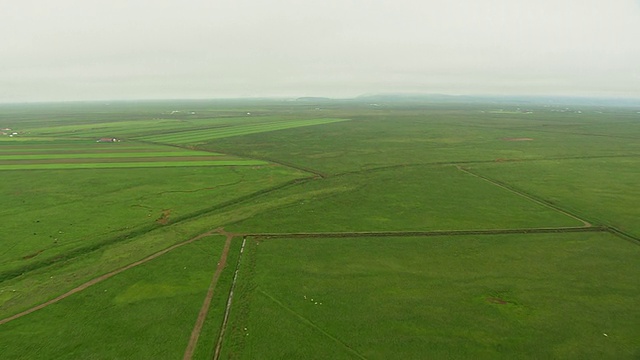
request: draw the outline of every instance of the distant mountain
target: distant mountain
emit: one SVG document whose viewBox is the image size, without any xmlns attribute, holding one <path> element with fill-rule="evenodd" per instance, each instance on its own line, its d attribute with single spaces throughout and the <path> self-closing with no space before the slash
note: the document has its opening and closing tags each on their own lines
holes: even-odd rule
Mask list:
<svg viewBox="0 0 640 360">
<path fill-rule="evenodd" d="M 384 102 L 387 101 L 393 102 L 402 101 L 438 102 L 461 101 L 466 101 L 473 100 L 473 97 L 467 96 L 460 96 L 440 94 L 428 94 L 396 93 L 384 93 L 382 94 L 366 94 L 358 96 L 353 100 L 376 101 Z"/>
<path fill-rule="evenodd" d="M 296 99 L 296 101 L 307 102 L 324 102 L 335 101 L 335 99 L 333 99 L 326 97 L 300 97 Z"/>
<path fill-rule="evenodd" d="M 359 96 L 353 99 L 355 101 L 378 103 L 391 102 L 409 102 L 432 103 L 482 103 L 536 105 L 571 105 L 594 106 L 611 106 L 634 107 L 640 107 L 640 99 L 636 98 L 609 98 L 587 97 L 551 96 L 508 96 L 456 95 L 436 94 L 389 93 L 385 94 L 367 94 Z"/>
</svg>

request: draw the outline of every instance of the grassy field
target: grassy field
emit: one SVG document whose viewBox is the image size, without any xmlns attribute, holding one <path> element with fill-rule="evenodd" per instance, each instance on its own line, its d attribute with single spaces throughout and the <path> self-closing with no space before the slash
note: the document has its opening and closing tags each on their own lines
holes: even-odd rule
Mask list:
<svg viewBox="0 0 640 360">
<path fill-rule="evenodd" d="M 155 168 L 64 170 L 37 170 L 4 172 L 0 188 L 4 206 L 0 211 L 0 215 L 7 220 L 3 226 L 5 236 L 0 244 L 0 273 L 4 279 L 16 275 L 27 269 L 44 265 L 65 254 L 88 251 L 107 243 L 116 242 L 177 221 L 214 209 L 219 205 L 266 188 L 278 185 L 299 177 L 301 173 L 277 167 L 216 167 Z"/>
<path fill-rule="evenodd" d="M 211 129 L 200 129 L 168 134 L 146 136 L 140 137 L 140 139 L 156 143 L 179 144 L 190 144 L 207 142 L 215 139 L 239 136 L 250 134 L 258 134 L 271 131 L 333 123 L 343 121 L 345 119 L 313 119 L 311 120 L 303 120 L 273 121 L 255 124 L 241 124 L 233 126 L 222 127 L 222 128 L 215 127 Z"/>
<path fill-rule="evenodd" d="M 46 141 L 0 142 L 0 170 L 68 169 L 132 168 L 169 167 L 218 166 L 245 166 L 268 165 L 267 161 L 251 160 L 209 152 L 140 143 L 136 144 L 126 143 L 122 147 L 120 143 L 101 143 L 82 141 Z"/>
<path fill-rule="evenodd" d="M 524 161 L 538 159 L 554 159 L 638 156 L 640 152 L 638 114 L 631 110 L 611 110 L 605 114 L 592 113 L 587 114 L 561 113 L 545 108 L 536 108 L 533 114 L 516 116 L 483 113 L 483 106 L 426 106 L 412 108 L 408 106 L 404 108 L 352 110 L 351 121 L 337 123 L 329 127 L 305 127 L 282 132 L 249 135 L 237 138 L 221 139 L 201 147 L 216 151 L 231 151 L 236 154 L 259 158 L 280 160 L 329 175 L 389 166 L 421 164 L 464 163 L 512 161 Z M 512 141 L 521 138 L 533 139 L 529 141 Z"/>
<path fill-rule="evenodd" d="M 555 210 L 463 172 L 452 166 L 413 166 L 404 168 L 385 169 L 334 177 L 322 182 L 310 182 L 274 195 L 281 198 L 295 194 L 300 194 L 299 200 L 233 225 L 230 229 L 241 232 L 306 232 L 393 231 L 480 229 L 504 229 L 546 227 L 583 226 L 581 222 Z M 259 200 L 268 204 L 272 199 L 267 197 Z"/>
<path fill-rule="evenodd" d="M 216 264 L 222 250 L 223 238 L 215 237 L 202 239 L 149 262 L 126 271 L 88 289 L 37 312 L 3 325 L 3 357 L 13 359 L 109 359 L 124 358 L 136 359 L 181 358 Z M 41 346 L 33 347 L 34 342 Z"/>
<path fill-rule="evenodd" d="M 247 283 L 238 299 L 233 332 L 227 339 L 226 355 L 232 358 L 378 359 L 455 358 L 633 358 L 639 355 L 638 325 L 640 313 L 634 310 L 640 285 L 637 280 L 640 275 L 640 247 L 607 234 L 577 234 L 545 235 L 454 236 L 450 237 L 416 238 L 272 239 L 252 242 L 248 252 L 253 259 L 240 280 Z"/>
<path fill-rule="evenodd" d="M 626 157 L 628 158 L 585 159 L 566 161 L 542 161 L 524 164 L 515 162 L 488 167 L 478 166 L 478 172 L 506 183 L 530 193 L 537 194 L 576 212 L 580 212 L 585 217 L 595 221 L 613 226 L 636 237 L 640 237 L 640 206 L 637 206 L 640 195 L 638 180 L 640 162 L 638 157 Z M 528 176 L 533 172 L 537 173 L 535 177 Z"/>
<path fill-rule="evenodd" d="M 0 105 L 0 129 L 10 135 L 0 135 L 0 217 L 0 351 L 2 359 L 65 358 L 181 358 L 197 333 L 192 359 L 255 358 L 359 359 L 406 358 L 508 358 L 635 359 L 640 356 L 638 299 L 640 267 L 637 176 L 640 172 L 640 107 L 602 107 L 491 103 L 369 102 L 357 101 L 200 100 L 188 101 Z M 105 137 L 120 139 L 113 143 L 96 142 Z M 57 297 L 83 287 L 63 300 Z"/>
</svg>

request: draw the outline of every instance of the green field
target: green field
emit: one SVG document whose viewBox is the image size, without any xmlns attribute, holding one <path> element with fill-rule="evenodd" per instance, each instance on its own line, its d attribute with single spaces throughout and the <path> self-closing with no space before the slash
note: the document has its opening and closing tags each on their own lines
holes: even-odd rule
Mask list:
<svg viewBox="0 0 640 360">
<path fill-rule="evenodd" d="M 583 226 L 582 222 L 536 202 L 463 172 L 452 166 L 416 166 L 400 169 L 386 169 L 334 177 L 322 182 L 313 182 L 272 195 L 280 198 L 300 193 L 300 200 L 233 225 L 230 229 L 240 232 L 302 232 L 401 231 L 474 229 L 503 229 L 549 227 L 576 227 Z M 273 200 L 267 197 L 259 201 L 267 203 Z"/>
<path fill-rule="evenodd" d="M 0 105 L 0 127 L 17 135 L 0 135 L 0 218 L 0 354 L 2 359 L 418 359 L 422 358 L 485 359 L 637 359 L 640 354 L 640 310 L 636 304 L 640 294 L 640 193 L 637 185 L 640 172 L 640 107 L 609 107 L 500 102 L 454 103 L 348 100 L 332 101 L 220 100 Z M 118 138 L 114 143 L 97 142 L 102 138 Z"/>
<path fill-rule="evenodd" d="M 53 154 L 49 153 L 37 154 L 20 154 L 0 155 L 0 160 L 29 160 L 52 159 L 99 159 L 104 158 L 108 159 L 144 157 L 174 157 L 185 156 L 195 157 L 206 156 L 210 157 L 220 154 L 202 152 L 188 151 L 182 152 L 151 152 L 148 154 L 137 152 L 124 152 L 102 153 L 85 153 L 81 154 L 73 153 L 61 153 Z"/>
<path fill-rule="evenodd" d="M 3 357 L 14 359 L 54 359 L 129 358 L 143 359 L 178 358 L 182 355 L 217 261 L 222 250 L 223 238 L 216 237 L 203 239 L 175 250 L 163 256 L 115 276 L 74 296 L 69 297 L 34 314 L 3 325 L 3 341 L 13 345 L 3 351 Z M 43 346 L 38 348 L 32 346 L 33 341 Z M 63 323 L 58 322 L 60 318 L 66 319 Z"/>
<path fill-rule="evenodd" d="M 156 143 L 179 144 L 189 144 L 205 142 L 215 139 L 239 136 L 293 128 L 332 123 L 336 122 L 345 121 L 342 119 L 314 119 L 310 120 L 302 120 L 274 121 L 249 125 L 242 124 L 219 128 L 215 127 L 211 129 L 201 129 L 188 131 L 184 131 L 173 134 L 156 135 L 139 137 L 140 139 Z"/>
<path fill-rule="evenodd" d="M 123 241 L 158 227 L 194 217 L 215 209 L 222 204 L 299 177 L 301 173 L 277 167 L 244 167 L 217 166 L 211 167 L 134 168 L 130 169 L 30 170 L 5 172 L 0 187 L 4 206 L 0 211 L 1 217 L 12 220 L 3 224 L 4 234 L 12 235 L 3 239 L 0 254 L 0 277 L 14 276 L 34 266 L 43 266 L 68 253 L 89 251 L 104 244 Z"/>
<path fill-rule="evenodd" d="M 637 202 L 640 191 L 638 184 L 640 161 L 638 157 L 626 157 L 628 158 L 584 159 L 568 161 L 542 161 L 528 164 L 514 163 L 505 163 L 498 166 L 488 167 L 478 166 L 478 172 L 507 183 L 528 192 L 533 193 L 557 203 L 561 203 L 566 208 L 579 213 L 584 217 L 613 226 L 636 237 L 640 237 L 640 207 Z M 534 172 L 538 175 L 532 178 L 526 175 L 529 172 Z"/>
<path fill-rule="evenodd" d="M 263 161 L 244 159 L 212 152 L 200 151 L 182 148 L 176 148 L 138 143 L 136 147 L 131 144 L 109 143 L 109 144 L 80 141 L 73 142 L 50 140 L 11 143 L 13 142 L 0 143 L 0 170 L 66 169 L 133 168 L 167 167 L 214 166 L 245 166 L 268 165 Z"/>
<path fill-rule="evenodd" d="M 233 320 L 239 324 L 227 340 L 227 354 L 235 358 L 373 359 L 460 358 L 506 359 L 519 358 L 635 358 L 639 353 L 640 340 L 636 336 L 640 313 L 634 310 L 640 285 L 637 280 L 640 275 L 640 247 L 607 234 L 517 235 L 508 235 L 417 238 L 272 239 L 252 242 L 248 251 L 254 262 L 241 279 L 248 282 L 238 299 L 238 309 L 246 308 Z"/>
</svg>

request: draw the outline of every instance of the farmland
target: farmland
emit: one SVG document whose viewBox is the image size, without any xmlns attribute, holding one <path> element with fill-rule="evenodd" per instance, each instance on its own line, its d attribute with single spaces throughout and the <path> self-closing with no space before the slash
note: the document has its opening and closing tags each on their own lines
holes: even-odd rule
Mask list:
<svg viewBox="0 0 640 360">
<path fill-rule="evenodd" d="M 4 333 L 17 335 L 4 339 L 18 346 L 13 347 L 18 353 L 4 351 L 4 355 L 13 358 L 90 358 L 98 350 L 105 358 L 157 358 L 170 354 L 177 359 L 182 353 L 197 313 L 188 310 L 200 306 L 210 279 L 210 274 L 216 266 L 209 257 L 221 253 L 223 241 L 214 237 L 202 239 L 182 247 L 152 261 L 123 273 L 44 309 L 34 314 L 37 320 L 30 320 L 26 317 L 7 324 L 8 330 Z M 82 306 L 87 303 L 94 303 L 96 309 L 103 309 L 102 312 L 71 310 Z M 42 350 L 29 345 L 34 340 L 44 345 Z M 61 327 L 54 319 L 60 317 L 67 319 Z M 34 334 L 28 338 L 18 335 L 25 332 Z M 120 343 L 127 346 L 110 347 L 111 343 Z M 153 324 L 157 324 L 152 331 L 143 331 Z M 142 341 L 128 342 L 133 337 Z M 124 321 L 129 327 L 121 326 Z"/>
<path fill-rule="evenodd" d="M 525 352 L 532 358 L 631 358 L 636 355 L 638 340 L 629 335 L 636 332 L 640 314 L 628 310 L 634 308 L 640 287 L 635 276 L 640 272 L 639 246 L 602 234 L 571 234 L 567 235 L 508 235 L 398 238 L 274 239 L 251 242 L 254 265 L 245 276 L 252 281 L 239 296 L 238 305 L 248 307 L 234 320 L 241 324 L 228 339 L 228 354 L 241 354 L 247 358 L 316 358 L 355 359 L 421 358 L 425 354 L 438 358 L 506 358 Z"/>
<path fill-rule="evenodd" d="M 335 122 L 344 121 L 341 119 L 313 119 L 311 120 L 305 120 L 273 121 L 255 124 L 251 123 L 246 125 L 232 126 L 209 129 L 203 129 L 184 131 L 174 134 L 164 135 L 166 134 L 158 135 L 144 136 L 139 138 L 145 140 L 155 142 L 173 144 L 190 144 L 222 138 L 245 135 L 292 128 L 331 123 Z"/>
<path fill-rule="evenodd" d="M 366 102 L 358 101 L 203 100 L 199 101 L 0 105 L 0 126 L 17 134 L 0 136 L 0 186 L 2 226 L 0 241 L 0 352 L 8 359 L 92 358 L 243 359 L 261 358 L 352 359 L 426 358 L 590 358 L 633 359 L 639 356 L 640 237 L 637 178 L 640 171 L 640 107 L 600 107 L 497 103 Z"/>
</svg>

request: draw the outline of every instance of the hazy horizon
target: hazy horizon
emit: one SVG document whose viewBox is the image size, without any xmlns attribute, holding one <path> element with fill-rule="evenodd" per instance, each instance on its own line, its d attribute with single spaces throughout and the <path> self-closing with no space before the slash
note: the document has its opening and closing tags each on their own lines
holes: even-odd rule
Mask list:
<svg viewBox="0 0 640 360">
<path fill-rule="evenodd" d="M 399 0 L 394 1 L 330 0 L 319 2 L 285 0 L 257 2 L 242 0 L 129 1 L 91 2 L 76 0 L 43 1 L 26 0 L 5 5 L 0 17 L 0 32 L 3 36 L 0 55 L 0 102 L 91 101 L 325 96 L 339 98 L 349 98 L 371 93 L 413 93 L 463 95 L 640 98 L 640 0 L 539 0 L 433 1 Z"/>
</svg>

